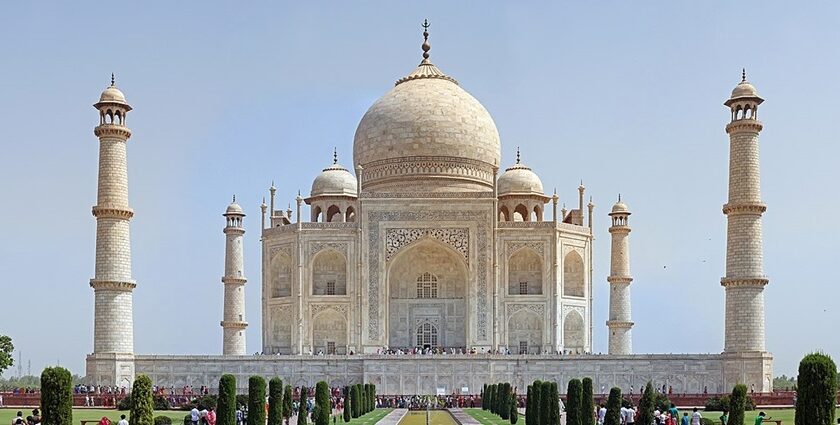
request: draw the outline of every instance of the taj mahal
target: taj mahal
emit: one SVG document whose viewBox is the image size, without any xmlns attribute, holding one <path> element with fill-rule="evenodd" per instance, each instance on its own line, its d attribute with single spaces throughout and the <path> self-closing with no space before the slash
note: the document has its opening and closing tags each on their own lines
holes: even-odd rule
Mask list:
<svg viewBox="0 0 840 425">
<path fill-rule="evenodd" d="M 630 267 L 631 210 L 620 198 L 610 209 L 611 265 L 607 282 L 593 282 L 593 204 L 581 182 L 572 208 L 558 208 L 558 194 L 547 193 L 539 176 L 519 157 L 503 160 L 499 134 L 490 113 L 453 78 L 431 62 L 428 26 L 424 26 L 421 62 L 367 109 L 354 135 L 352 167 L 342 166 L 337 155 L 314 178 L 309 194 L 298 195 L 293 209 L 278 209 L 274 183 L 260 207 L 262 248 L 259 281 L 244 269 L 245 209 L 233 201 L 224 212 L 225 264 L 220 286 L 225 301 L 220 311 L 220 353 L 201 355 L 134 354 L 132 293 L 144 287 L 132 277 L 129 224 L 134 214 L 128 203 L 127 144 L 132 133 L 125 120 L 132 109 L 112 80 L 95 105 L 100 120 L 94 131 L 100 145 L 98 195 L 92 211 L 96 221 L 95 273 L 89 284 L 95 295 L 94 346 L 86 361 L 86 379 L 92 384 L 127 386 L 142 372 L 162 386 L 215 385 L 222 373 L 233 373 L 242 386 L 250 375 L 279 376 L 293 385 L 311 385 L 323 379 L 335 387 L 360 382 L 374 383 L 381 394 L 429 394 L 438 390 L 477 393 L 485 382 L 508 381 L 521 388 L 534 379 L 555 380 L 562 389 L 572 377 L 592 376 L 596 386 L 628 388 L 648 381 L 671 386 L 678 392 L 724 392 L 741 382 L 761 391 L 772 390 L 772 355 L 765 350 L 763 291 L 769 280 L 763 275 L 761 218 L 766 207 L 760 197 L 758 106 L 764 101 L 744 75 L 725 101 L 730 152 L 728 202 L 722 207 L 727 219 L 726 271 L 720 282 L 709 282 L 709 292 L 721 285 L 726 294 L 725 347 L 719 354 L 634 354 L 630 294 L 633 283 Z M 592 287 L 609 284 L 609 321 L 593 324 Z M 261 292 L 261 318 L 245 318 L 245 290 Z M 592 355 L 593 330 L 604 325 L 608 336 L 608 355 Z M 246 346 L 245 329 L 260 323 L 261 341 Z M 418 351 L 428 354 L 393 354 Z"/>
</svg>

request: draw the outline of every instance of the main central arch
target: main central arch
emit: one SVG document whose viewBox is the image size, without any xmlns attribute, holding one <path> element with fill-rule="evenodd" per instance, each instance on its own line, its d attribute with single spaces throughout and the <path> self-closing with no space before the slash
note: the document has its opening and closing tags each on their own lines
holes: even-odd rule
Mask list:
<svg viewBox="0 0 840 425">
<path fill-rule="evenodd" d="M 448 246 L 428 237 L 400 250 L 393 258 L 388 267 L 388 341 L 391 349 L 415 347 L 466 348 L 469 321 L 467 315 L 468 271 L 463 255 L 456 252 Z"/>
</svg>

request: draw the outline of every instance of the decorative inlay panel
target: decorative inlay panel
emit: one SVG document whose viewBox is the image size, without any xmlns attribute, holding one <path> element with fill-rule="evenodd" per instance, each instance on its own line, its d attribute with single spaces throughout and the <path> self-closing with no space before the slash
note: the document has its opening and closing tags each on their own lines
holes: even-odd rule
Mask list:
<svg viewBox="0 0 840 425">
<path fill-rule="evenodd" d="M 580 306 L 567 305 L 563 305 L 562 310 L 562 317 L 564 321 L 569 312 L 573 311 L 578 312 L 581 316 L 581 317 L 585 319 L 585 312 L 584 307 Z"/>
<path fill-rule="evenodd" d="M 526 309 L 534 312 L 541 316 L 544 315 L 545 309 L 544 304 L 534 304 L 512 303 L 508 303 L 506 306 L 506 317 L 509 318 L 514 314 L 518 312 L 523 309 Z"/>
<path fill-rule="evenodd" d="M 525 248 L 526 247 L 532 249 L 541 255 L 544 255 L 545 249 L 545 243 L 540 241 L 532 241 L 528 242 L 506 242 L 506 255 L 509 257 L 521 248 Z"/>
<path fill-rule="evenodd" d="M 323 311 L 332 309 L 341 314 L 345 319 L 347 318 L 348 306 L 345 304 L 324 304 L 321 303 L 317 304 L 310 304 L 311 317 L 314 317 Z"/>
<path fill-rule="evenodd" d="M 269 259 L 273 258 L 278 252 L 281 252 L 287 256 L 291 258 L 292 247 L 291 244 L 286 244 L 284 245 L 274 246 L 269 248 Z"/>
<path fill-rule="evenodd" d="M 310 258 L 321 251 L 325 249 L 332 249 L 337 251 L 343 254 L 346 260 L 348 253 L 348 244 L 344 242 L 329 242 L 313 241 L 315 242 L 310 242 L 308 246 L 309 250 L 308 255 Z"/>
<path fill-rule="evenodd" d="M 394 228 L 386 230 L 386 247 L 385 260 L 388 261 L 402 248 L 411 244 L 421 238 L 428 237 L 439 241 L 449 245 L 463 256 L 468 262 L 469 252 L 469 229 L 465 228 Z"/>
<path fill-rule="evenodd" d="M 382 329 L 379 316 L 382 305 L 380 298 L 380 267 L 381 255 L 385 254 L 383 247 L 384 239 L 380 232 L 380 223 L 394 221 L 458 221 L 479 222 L 476 233 L 476 270 L 477 288 L 475 301 L 476 307 L 476 336 L 479 341 L 489 341 L 488 316 L 488 275 L 487 266 L 490 255 L 490 242 L 488 234 L 488 226 L 484 225 L 493 217 L 486 212 L 457 210 L 453 211 L 442 211 L 373 211 L 367 213 L 369 223 L 368 230 L 368 247 L 369 251 L 368 266 L 368 339 L 373 340 L 378 340 Z"/>
</svg>

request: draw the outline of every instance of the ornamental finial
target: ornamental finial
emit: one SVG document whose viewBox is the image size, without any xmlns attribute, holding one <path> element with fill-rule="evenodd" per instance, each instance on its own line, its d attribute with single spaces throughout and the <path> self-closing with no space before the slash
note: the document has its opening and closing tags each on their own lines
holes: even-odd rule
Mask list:
<svg viewBox="0 0 840 425">
<path fill-rule="evenodd" d="M 742 68 L 742 81 L 740 82 L 746 82 L 746 77 L 745 68 Z"/>
<path fill-rule="evenodd" d="M 235 203 L 236 201 L 236 196 L 237 195 L 233 194 L 232 201 L 232 203 Z"/>
<path fill-rule="evenodd" d="M 111 85 L 112 87 L 115 86 L 115 75 L 112 71 L 111 76 Z"/>
<path fill-rule="evenodd" d="M 621 195 L 619 192 L 618 197 L 618 202 L 621 202 Z"/>
<path fill-rule="evenodd" d="M 517 147 L 516 158 L 516 164 L 520 164 L 520 149 L 521 148 Z"/>
<path fill-rule="evenodd" d="M 424 60 L 428 60 L 430 55 L 429 56 L 430 45 L 428 41 L 428 35 L 429 37 L 428 29 L 430 26 L 427 19 L 424 19 L 424 23 L 421 25 L 424 29 L 423 35 L 424 37 L 424 41 L 422 45 L 423 55 Z"/>
<path fill-rule="evenodd" d="M 333 162 L 334 165 L 337 164 L 338 161 L 337 156 L 337 149 L 338 148 L 334 147 Z"/>
</svg>

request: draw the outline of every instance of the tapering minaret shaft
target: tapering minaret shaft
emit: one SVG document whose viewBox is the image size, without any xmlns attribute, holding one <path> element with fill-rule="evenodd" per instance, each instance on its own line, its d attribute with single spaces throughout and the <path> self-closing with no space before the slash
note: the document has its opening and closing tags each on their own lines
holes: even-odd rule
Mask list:
<svg viewBox="0 0 840 425">
<path fill-rule="evenodd" d="M 132 133 L 125 125 L 125 116 L 131 109 L 122 93 L 115 87 L 112 78 L 112 84 L 102 94 L 99 101 L 93 106 L 99 111 L 100 123 L 93 131 L 99 139 L 100 147 L 97 204 L 91 210 L 97 222 L 95 272 L 90 284 L 95 293 L 94 310 L 94 354 L 133 354 L 133 313 L 132 292 L 136 285 L 132 277 L 129 222 L 134 214 L 128 203 L 128 185 L 126 151 L 126 144 Z"/>
<path fill-rule="evenodd" d="M 761 218 L 766 208 L 760 197 L 759 150 L 758 137 L 763 125 L 757 119 L 757 107 L 763 102 L 752 85 L 746 81 L 745 75 L 725 104 L 731 108 L 731 122 L 725 127 L 730 139 L 729 183 L 728 202 L 722 207 L 727 219 L 727 239 L 726 276 L 720 280 L 726 291 L 725 352 L 765 352 L 765 318 L 763 290 L 768 281 L 763 270 L 763 250 Z"/>
<path fill-rule="evenodd" d="M 610 298 L 609 319 L 607 323 L 609 334 L 608 352 L 612 355 L 623 355 L 632 354 L 632 341 L 631 330 L 633 325 L 631 313 L 630 285 L 633 279 L 630 273 L 629 242 L 629 234 L 631 230 L 628 223 L 630 212 L 625 204 L 620 200 L 614 205 L 610 214 L 612 225 L 609 229 L 611 236 L 611 270 L 608 279 L 610 286 Z"/>
<path fill-rule="evenodd" d="M 223 355 L 246 355 L 246 339 L 245 332 L 247 325 L 245 318 L 245 300 L 244 287 L 247 281 L 244 275 L 243 241 L 245 230 L 243 224 L 244 213 L 240 206 L 236 204 L 235 200 L 228 206 L 224 215 L 226 219 L 226 226 L 224 232 L 226 238 L 225 253 L 225 272 L 222 280 L 224 287 L 224 302 L 223 319 L 220 323 L 223 329 Z"/>
</svg>

